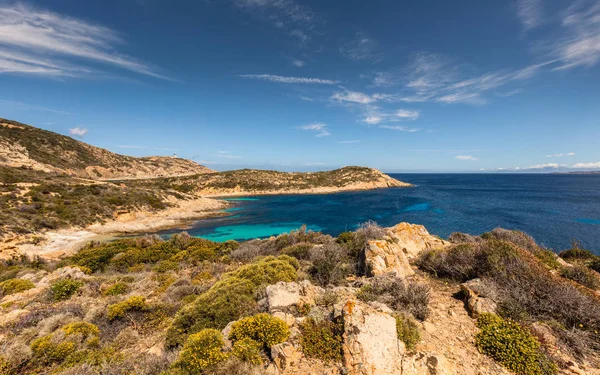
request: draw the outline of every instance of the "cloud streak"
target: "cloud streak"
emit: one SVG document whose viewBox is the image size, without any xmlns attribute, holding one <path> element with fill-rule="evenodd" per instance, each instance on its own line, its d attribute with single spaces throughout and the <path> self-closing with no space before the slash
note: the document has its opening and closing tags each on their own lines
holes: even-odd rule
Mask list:
<svg viewBox="0 0 600 375">
<path fill-rule="evenodd" d="M 378 52 L 378 43 L 363 33 L 357 33 L 353 40 L 343 45 L 340 49 L 340 53 L 347 58 L 354 61 L 367 61 L 376 62 L 382 60 L 382 54 Z"/>
<path fill-rule="evenodd" d="M 317 78 L 297 77 L 281 76 L 277 75 L 265 74 L 246 74 L 244 75 L 239 75 L 240 77 L 245 78 L 251 79 L 264 80 L 272 82 L 290 84 L 312 84 L 333 85 L 339 83 L 338 81 Z"/>
<path fill-rule="evenodd" d="M 86 63 L 93 62 L 116 67 L 156 78 L 168 79 L 149 66 L 131 57 L 116 51 L 115 45 L 124 43 L 122 36 L 109 28 L 18 3 L 12 5 L 6 4 L 0 6 L 0 65 L 0 73 L 15 73 L 74 77 L 99 73 L 94 69 L 88 67 Z"/>
<path fill-rule="evenodd" d="M 299 126 L 298 129 L 306 131 L 310 131 L 315 132 L 315 136 L 318 137 L 322 137 L 331 135 L 327 129 L 326 130 L 327 125 L 323 123 L 311 123 L 313 124 L 302 125 L 304 126 Z"/>
<path fill-rule="evenodd" d="M 525 30 L 533 29 L 541 24 L 542 20 L 542 9 L 543 7 L 542 0 L 517 0 L 517 15 L 519 19 Z"/>
<path fill-rule="evenodd" d="M 469 155 L 459 155 L 455 157 L 455 158 L 459 160 L 470 161 L 474 161 L 479 160 L 479 158 Z"/>
</svg>

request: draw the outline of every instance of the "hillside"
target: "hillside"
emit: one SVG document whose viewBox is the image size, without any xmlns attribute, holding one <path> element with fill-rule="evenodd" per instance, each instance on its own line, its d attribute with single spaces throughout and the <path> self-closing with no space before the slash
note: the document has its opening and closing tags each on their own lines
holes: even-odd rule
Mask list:
<svg viewBox="0 0 600 375">
<path fill-rule="evenodd" d="M 351 190 L 363 190 L 393 187 L 409 187 L 413 185 L 392 178 L 385 174 L 375 169 L 364 167 L 350 166 L 330 171 L 314 172 L 283 172 L 268 170 L 259 170 L 247 169 L 203 174 L 199 175 L 147 180 L 122 181 L 129 186 L 164 189 L 172 189 L 180 192 L 197 194 L 207 196 L 287 194 L 298 194 L 327 193 Z"/>
<path fill-rule="evenodd" d="M 44 172 L 56 172 L 78 177 L 94 179 L 135 178 L 152 178 L 207 173 L 213 171 L 192 161 L 180 158 L 159 156 L 137 158 L 129 156 L 120 155 L 101 148 L 95 147 L 66 136 L 13 121 L 0 118 L 0 166 L 15 167 L 25 167 Z"/>
<path fill-rule="evenodd" d="M 180 233 L 165 241 L 155 236 L 124 239 L 108 243 L 91 243 L 76 254 L 55 262 L 23 257 L 0 263 L 0 372 L 4 375 L 29 374 L 244 375 L 375 375 L 392 374 L 415 375 L 600 375 L 600 274 L 600 257 L 577 247 L 557 255 L 539 246 L 524 233 L 499 229 L 477 236 L 455 233 L 446 240 L 430 235 L 423 226 L 402 223 L 386 229 L 369 222 L 353 232 L 341 233 L 337 238 L 303 229 L 266 240 L 216 243 Z"/>
</svg>

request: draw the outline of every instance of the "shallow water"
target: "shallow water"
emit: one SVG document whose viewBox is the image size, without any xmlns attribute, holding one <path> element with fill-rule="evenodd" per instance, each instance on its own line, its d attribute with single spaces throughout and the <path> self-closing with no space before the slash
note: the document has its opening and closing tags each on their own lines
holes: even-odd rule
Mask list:
<svg viewBox="0 0 600 375">
<path fill-rule="evenodd" d="M 347 230 L 353 230 L 361 222 L 373 220 L 384 226 L 390 226 L 402 221 L 425 225 L 431 233 L 444 237 L 455 231 L 473 234 L 479 234 L 497 227 L 522 230 L 530 234 L 541 244 L 558 251 L 569 247 L 571 240 L 576 238 L 584 246 L 600 254 L 600 175 L 426 174 L 392 174 L 395 178 L 416 184 L 415 188 L 396 188 L 322 195 L 266 196 L 247 198 L 227 198 L 236 205 L 223 211 L 231 214 L 224 217 L 201 220 L 188 229 L 189 234 L 217 241 L 224 241 L 230 239 L 242 240 L 267 237 L 292 230 L 304 223 L 312 229 L 335 235 Z M 178 230 L 160 232 L 167 235 Z"/>
</svg>

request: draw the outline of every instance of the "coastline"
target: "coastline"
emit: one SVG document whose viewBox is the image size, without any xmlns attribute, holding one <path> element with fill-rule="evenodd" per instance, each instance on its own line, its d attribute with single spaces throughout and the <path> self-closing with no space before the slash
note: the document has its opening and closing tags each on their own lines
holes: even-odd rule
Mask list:
<svg viewBox="0 0 600 375">
<path fill-rule="evenodd" d="M 398 187 L 413 187 L 414 185 L 402 182 L 394 179 L 347 185 L 342 187 L 324 187 L 305 189 L 277 190 L 265 191 L 244 191 L 240 189 L 233 189 L 229 191 L 209 192 L 203 191 L 201 196 L 195 199 L 171 202 L 175 206 L 159 211 L 134 211 L 117 214 L 114 219 L 103 223 L 94 224 L 84 228 L 79 227 L 67 228 L 26 236 L 18 236 L 4 240 L 0 245 L 0 259 L 6 259 L 16 255 L 40 256 L 46 259 L 57 259 L 66 255 L 72 254 L 91 241 L 109 241 L 125 235 L 148 233 L 166 229 L 181 228 L 198 220 L 225 215 L 220 211 L 232 205 L 231 203 L 218 198 L 284 195 L 330 194 L 343 192 L 362 191 Z M 32 241 L 34 237 L 44 237 L 41 241 Z"/>
</svg>

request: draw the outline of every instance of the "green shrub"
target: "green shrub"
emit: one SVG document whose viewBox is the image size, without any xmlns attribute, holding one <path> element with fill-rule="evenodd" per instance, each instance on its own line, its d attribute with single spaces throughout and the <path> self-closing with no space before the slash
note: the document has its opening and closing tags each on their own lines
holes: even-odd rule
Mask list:
<svg viewBox="0 0 600 375">
<path fill-rule="evenodd" d="M 105 290 L 103 294 L 106 296 L 113 296 L 120 295 L 125 293 L 129 290 L 129 286 L 126 283 L 122 282 L 116 282 L 110 286 Z"/>
<path fill-rule="evenodd" d="M 301 259 L 306 260 L 309 258 L 309 250 L 315 245 L 308 243 L 301 243 L 289 246 L 282 248 L 281 253 L 291 256 L 297 259 Z"/>
<path fill-rule="evenodd" d="M 429 314 L 429 288 L 425 285 L 405 281 L 399 278 L 384 276 L 371 278 L 370 283 L 362 286 L 357 293 L 357 297 L 365 302 L 376 301 L 382 302 L 397 311 L 404 311 L 409 313 L 420 320 L 425 320 Z"/>
<path fill-rule="evenodd" d="M 322 247 L 312 249 L 310 253 L 310 260 L 312 265 L 309 271 L 312 280 L 319 285 L 325 287 L 331 284 L 336 285 L 342 284 L 347 276 L 356 272 L 356 260 L 349 256 L 348 251 L 344 247 L 334 242 L 324 244 Z"/>
<path fill-rule="evenodd" d="M 598 274 L 587 267 L 582 265 L 575 265 L 571 267 L 566 267 L 562 268 L 561 272 L 561 276 L 574 281 L 591 289 L 595 290 L 600 288 L 600 278 Z"/>
<path fill-rule="evenodd" d="M 402 314 L 395 315 L 396 321 L 396 327 L 398 339 L 400 339 L 406 346 L 407 350 L 414 350 L 417 344 L 420 340 L 420 335 L 418 325 L 409 317 Z"/>
<path fill-rule="evenodd" d="M 12 370 L 11 365 L 4 357 L 0 356 L 0 374 L 6 375 L 10 375 L 12 374 Z"/>
<path fill-rule="evenodd" d="M 175 271 L 179 269 L 179 263 L 177 262 L 172 261 L 168 260 L 163 260 L 154 266 L 153 271 L 158 273 L 162 273 L 167 272 L 172 270 Z"/>
<path fill-rule="evenodd" d="M 549 361 L 541 351 L 539 341 L 527 330 L 514 321 L 503 319 L 488 313 L 482 313 L 478 319 L 477 324 L 481 330 L 476 336 L 476 345 L 481 352 L 491 357 L 505 367 L 519 375 L 543 375 L 556 373 L 556 366 Z"/>
<path fill-rule="evenodd" d="M 568 261 L 573 260 L 585 260 L 592 259 L 596 258 L 596 255 L 589 251 L 580 247 L 579 243 L 573 240 L 572 244 L 571 249 L 565 250 L 557 254 L 562 258 Z"/>
<path fill-rule="evenodd" d="M 80 287 L 83 286 L 83 282 L 67 278 L 56 281 L 50 286 L 50 290 L 51 296 L 54 301 L 60 301 L 69 299 L 73 295 L 77 292 Z"/>
<path fill-rule="evenodd" d="M 20 279 L 16 278 L 13 278 L 0 283 L 0 289 L 3 295 L 8 295 L 18 293 L 34 288 L 36 286 L 29 280 Z"/>
<path fill-rule="evenodd" d="M 133 296 L 121 302 L 114 304 L 108 306 L 107 313 L 107 319 L 112 320 L 123 318 L 127 312 L 134 311 L 143 311 L 147 306 L 145 301 L 145 297 L 141 296 Z"/>
<path fill-rule="evenodd" d="M 89 322 L 79 321 L 81 322 L 76 322 L 68 324 L 62 327 L 62 329 L 66 336 L 69 336 L 77 334 L 81 334 L 85 338 L 92 336 L 98 336 L 100 333 L 99 327 Z"/>
<path fill-rule="evenodd" d="M 221 362 L 227 359 L 227 354 L 222 352 L 224 341 L 220 331 L 213 329 L 205 329 L 197 333 L 190 335 L 186 341 L 183 347 L 175 366 L 182 368 L 192 375 L 201 374 L 205 368 Z"/>
<path fill-rule="evenodd" d="M 342 361 L 343 323 L 338 320 L 334 321 L 324 320 L 318 322 L 311 318 L 307 318 L 300 326 L 301 333 L 300 340 L 302 351 L 307 357 L 317 358 L 327 362 L 333 361 L 338 362 Z"/>
<path fill-rule="evenodd" d="M 251 364 L 258 365 L 262 364 L 261 351 L 261 345 L 257 342 L 248 337 L 245 337 L 241 339 L 234 342 L 232 349 L 231 354 L 235 357 L 243 361 Z"/>
<path fill-rule="evenodd" d="M 202 294 L 192 303 L 181 309 L 175 317 L 171 326 L 167 331 L 166 346 L 170 347 L 181 345 L 187 334 L 197 332 L 206 328 L 222 329 L 231 321 L 237 320 L 242 316 L 256 312 L 257 304 L 255 297 L 256 291 L 263 286 L 273 284 L 279 281 L 294 281 L 297 277 L 297 273 L 292 263 L 297 260 L 287 256 L 267 257 L 250 264 L 245 265 L 230 273 L 226 274 L 206 292 Z"/>
<path fill-rule="evenodd" d="M 254 316 L 244 318 L 234 323 L 229 334 L 229 339 L 235 342 L 247 338 L 252 339 L 261 345 L 263 349 L 267 349 L 274 345 L 284 342 L 288 337 L 290 333 L 286 323 L 281 319 L 274 317 L 267 313 L 262 313 Z"/>
<path fill-rule="evenodd" d="M 36 360 L 46 364 L 63 362 L 68 356 L 75 352 L 75 343 L 68 341 L 57 343 L 53 341 L 51 334 L 37 339 L 32 342 L 31 347 L 33 353 Z"/>
</svg>

